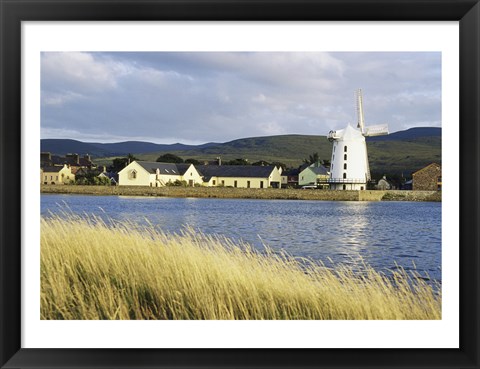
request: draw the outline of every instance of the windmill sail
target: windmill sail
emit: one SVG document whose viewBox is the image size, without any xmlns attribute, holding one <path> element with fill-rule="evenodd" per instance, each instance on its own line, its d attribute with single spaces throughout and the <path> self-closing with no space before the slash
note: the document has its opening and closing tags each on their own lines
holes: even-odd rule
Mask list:
<svg viewBox="0 0 480 369">
<path fill-rule="evenodd" d="M 358 89 L 356 92 L 356 100 L 357 116 L 358 120 L 357 129 L 358 127 L 363 134 L 364 132 L 365 125 L 364 123 L 363 104 L 362 90 Z"/>
<path fill-rule="evenodd" d="M 378 125 L 366 127 L 364 132 L 363 133 L 364 136 L 369 137 L 375 136 L 388 135 L 389 133 L 388 127 L 387 123 L 382 125 Z"/>
</svg>

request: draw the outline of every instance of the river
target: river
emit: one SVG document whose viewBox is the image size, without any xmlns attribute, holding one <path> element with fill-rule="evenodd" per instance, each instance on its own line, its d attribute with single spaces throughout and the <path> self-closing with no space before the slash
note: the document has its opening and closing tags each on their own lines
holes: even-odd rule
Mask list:
<svg viewBox="0 0 480 369">
<path fill-rule="evenodd" d="M 248 242 L 261 251 L 266 244 L 275 251 L 283 250 L 292 256 L 305 257 L 322 261 L 329 265 L 333 262 L 347 264 L 355 268 L 361 268 L 364 262 L 376 269 L 388 273 L 399 265 L 408 271 L 414 269 L 436 281 L 441 281 L 441 202 L 387 202 L 274 200 L 139 197 L 41 194 L 41 214 L 46 217 L 67 210 L 79 214 L 95 215 L 106 218 L 144 223 L 145 219 L 165 232 L 176 233 L 188 226 L 208 234 L 217 234 Z"/>
</svg>

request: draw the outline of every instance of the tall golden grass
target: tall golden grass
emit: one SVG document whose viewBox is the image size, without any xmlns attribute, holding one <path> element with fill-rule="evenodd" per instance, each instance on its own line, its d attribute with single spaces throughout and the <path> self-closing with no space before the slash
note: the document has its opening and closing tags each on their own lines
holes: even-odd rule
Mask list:
<svg viewBox="0 0 480 369">
<path fill-rule="evenodd" d="M 207 235 L 188 229 L 179 234 L 166 234 L 149 225 L 140 227 L 127 223 L 106 223 L 97 218 L 72 216 L 41 218 L 41 319 L 215 319 L 336 319 L 441 319 L 441 298 L 440 293 L 420 279 L 410 276 L 405 271 L 395 272 L 391 279 L 369 268 L 360 274 L 344 266 L 329 269 L 320 264 L 269 252 L 261 254 L 246 244 L 236 244 L 227 238 Z"/>
</svg>

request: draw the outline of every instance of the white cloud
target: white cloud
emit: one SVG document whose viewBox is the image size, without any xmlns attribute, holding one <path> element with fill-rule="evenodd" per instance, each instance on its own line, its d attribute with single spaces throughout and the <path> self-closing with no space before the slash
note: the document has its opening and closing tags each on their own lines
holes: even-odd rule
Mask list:
<svg viewBox="0 0 480 369">
<path fill-rule="evenodd" d="M 112 88 L 116 86 L 116 72 L 120 71 L 120 68 L 96 60 L 92 54 L 77 52 L 46 52 L 42 54 L 42 81 L 46 81 L 49 85 L 56 87 L 60 90 L 75 91 L 93 91 L 106 88 Z"/>
<path fill-rule="evenodd" d="M 436 124 L 441 120 L 441 76 L 440 53 L 228 53 L 43 53 L 42 58 L 42 134 L 74 130 L 77 138 L 95 136 L 111 142 L 110 137 L 129 139 L 133 137 L 148 137 L 151 142 L 164 142 L 168 137 L 183 142 L 223 142 L 243 137 L 288 133 L 326 135 L 330 129 L 337 129 L 356 121 L 354 90 L 360 87 L 364 90 L 364 105 L 367 124 L 389 123 L 391 132 L 402 129 L 407 125 Z"/>
</svg>

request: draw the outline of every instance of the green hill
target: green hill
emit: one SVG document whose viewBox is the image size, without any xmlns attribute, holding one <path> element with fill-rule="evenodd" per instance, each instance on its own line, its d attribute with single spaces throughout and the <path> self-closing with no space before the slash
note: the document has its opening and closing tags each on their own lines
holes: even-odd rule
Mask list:
<svg viewBox="0 0 480 369">
<path fill-rule="evenodd" d="M 295 168 L 302 164 L 304 159 L 316 152 L 321 160 L 330 160 L 331 156 L 332 145 L 325 136 L 301 135 L 286 135 L 244 138 L 224 143 L 209 143 L 197 146 L 190 146 L 181 144 L 163 145 L 144 142 L 124 142 L 112 144 L 87 143 L 71 140 L 42 140 L 42 151 L 48 151 L 59 154 L 70 152 L 87 153 L 93 154 L 95 163 L 102 165 L 110 165 L 115 157 L 124 157 L 127 153 L 131 153 L 141 160 L 155 161 L 159 156 L 167 152 L 177 155 L 184 159 L 191 158 L 201 161 L 211 161 L 221 156 L 223 162 L 239 158 L 246 159 L 251 163 L 262 160 L 270 162 L 281 162 L 291 168 Z M 393 133 L 387 136 L 372 137 L 367 139 L 367 145 L 372 175 L 376 178 L 384 174 L 391 175 L 402 175 L 409 177 L 411 173 L 433 162 L 441 163 L 441 128 L 419 127 Z"/>
</svg>

